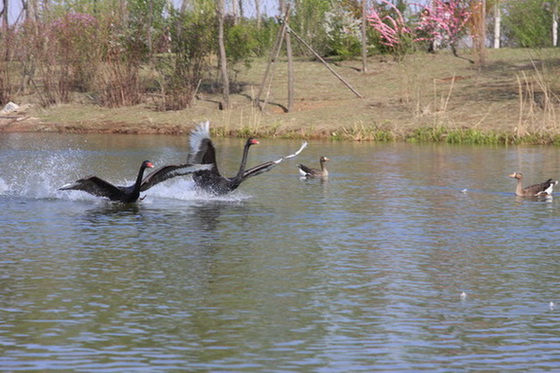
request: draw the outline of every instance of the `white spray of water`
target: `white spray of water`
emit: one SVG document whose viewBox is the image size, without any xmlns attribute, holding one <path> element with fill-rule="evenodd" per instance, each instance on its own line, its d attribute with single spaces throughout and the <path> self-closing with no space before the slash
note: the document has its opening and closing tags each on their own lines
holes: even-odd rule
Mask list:
<svg viewBox="0 0 560 373">
<path fill-rule="evenodd" d="M 71 173 L 71 171 L 79 162 L 72 151 L 66 151 L 62 153 L 46 152 L 40 152 L 40 156 L 29 159 L 23 158 L 10 161 L 12 168 L 8 176 L 3 180 L 5 184 L 4 193 L 22 197 L 38 199 L 47 198 L 57 198 L 60 194 L 56 189 L 62 185 L 66 173 Z"/>
<path fill-rule="evenodd" d="M 167 199 L 174 199 L 187 201 L 198 200 L 232 201 L 233 202 L 244 200 L 248 198 L 248 196 L 237 193 L 233 193 L 221 196 L 217 196 L 197 189 L 192 179 L 185 177 L 179 177 L 159 184 L 153 187 L 144 193 L 146 200 L 152 200 L 160 198 Z"/>
<path fill-rule="evenodd" d="M 5 194 L 9 191 L 9 187 L 7 183 L 1 178 L 0 179 L 0 195 Z"/>
</svg>

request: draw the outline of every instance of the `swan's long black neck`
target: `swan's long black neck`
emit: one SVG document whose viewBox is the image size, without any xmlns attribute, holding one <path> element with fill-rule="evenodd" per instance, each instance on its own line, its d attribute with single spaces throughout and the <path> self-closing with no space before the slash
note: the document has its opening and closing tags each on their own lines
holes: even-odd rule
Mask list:
<svg viewBox="0 0 560 373">
<path fill-rule="evenodd" d="M 134 195 L 139 195 L 144 173 L 147 166 L 145 163 L 143 163 L 139 170 L 138 174 L 132 193 Z"/>
<path fill-rule="evenodd" d="M 239 170 L 235 178 L 233 179 L 237 182 L 241 182 L 243 179 L 244 174 L 248 157 L 248 155 L 249 149 L 252 144 L 251 140 L 248 140 L 244 147 L 243 153 Z"/>
</svg>

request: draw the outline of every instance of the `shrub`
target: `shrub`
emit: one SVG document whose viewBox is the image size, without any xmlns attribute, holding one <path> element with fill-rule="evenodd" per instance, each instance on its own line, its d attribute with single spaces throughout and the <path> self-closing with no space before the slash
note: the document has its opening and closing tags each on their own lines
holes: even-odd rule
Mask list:
<svg viewBox="0 0 560 373">
<path fill-rule="evenodd" d="M 551 32 L 552 16 L 550 12 L 546 9 L 542 0 L 526 0 L 522 1 L 515 1 L 507 2 L 506 10 L 503 23 L 505 29 L 504 36 L 515 45 L 529 48 L 551 46 L 552 37 Z"/>
<path fill-rule="evenodd" d="M 361 20 L 357 19 L 353 13 L 339 6 L 335 5 L 330 11 L 325 14 L 326 21 L 325 24 L 326 26 L 328 54 L 347 58 L 361 54 Z"/>
<path fill-rule="evenodd" d="M 312 47 L 315 51 L 321 55 L 325 55 L 327 48 L 327 36 L 325 28 L 325 13 L 330 10 L 330 1 L 320 0 L 300 0 L 294 12 L 290 19 L 290 27 Z M 298 53 L 301 55 L 310 55 L 310 52 L 298 43 L 294 45 L 294 53 Z"/>
<path fill-rule="evenodd" d="M 91 88 L 101 56 L 101 49 L 98 37 L 99 24 L 96 18 L 91 15 L 82 13 L 67 13 L 62 17 L 55 20 L 51 25 L 51 34 L 56 52 L 58 62 L 63 73 L 60 76 L 61 80 L 61 84 L 68 85 L 70 89 L 84 92 Z"/>
<path fill-rule="evenodd" d="M 190 12 L 174 14 L 170 19 L 171 41 L 171 53 L 158 60 L 156 68 L 162 79 L 160 83 L 162 98 L 158 105 L 160 110 L 178 110 L 183 109 L 191 105 L 195 93 L 203 78 L 204 73 L 208 71 L 209 65 L 207 57 L 214 49 L 216 45 L 215 34 L 216 29 L 214 11 L 210 9 L 196 9 Z"/>
</svg>

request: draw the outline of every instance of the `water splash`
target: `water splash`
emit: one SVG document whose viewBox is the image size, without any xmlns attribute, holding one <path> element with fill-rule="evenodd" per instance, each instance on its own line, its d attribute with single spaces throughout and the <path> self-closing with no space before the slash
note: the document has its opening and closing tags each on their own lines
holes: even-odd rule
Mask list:
<svg viewBox="0 0 560 373">
<path fill-rule="evenodd" d="M 0 179 L 0 195 L 4 194 L 9 191 L 9 187 L 7 183 L 1 178 Z"/>
<path fill-rule="evenodd" d="M 80 162 L 75 152 L 76 151 L 69 150 L 62 152 L 40 151 L 38 157 L 36 156 L 31 159 L 21 154 L 15 154 L 15 159 L 8 161 L 12 168 L 9 174 L 9 178 L 3 179 L 4 187 L 0 187 L 0 191 L 4 194 L 8 194 L 14 196 L 38 199 L 47 198 L 57 198 L 61 194 L 56 189 L 65 183 L 64 182 L 67 178 L 66 174 L 72 172 Z"/>
<path fill-rule="evenodd" d="M 197 189 L 194 182 L 189 178 L 176 178 L 157 185 L 145 192 L 146 200 L 152 200 L 160 198 L 167 199 L 174 199 L 187 201 L 198 200 L 203 200 L 226 201 L 236 202 L 248 199 L 249 196 L 236 192 L 220 196 L 216 196 L 210 193 Z"/>
</svg>

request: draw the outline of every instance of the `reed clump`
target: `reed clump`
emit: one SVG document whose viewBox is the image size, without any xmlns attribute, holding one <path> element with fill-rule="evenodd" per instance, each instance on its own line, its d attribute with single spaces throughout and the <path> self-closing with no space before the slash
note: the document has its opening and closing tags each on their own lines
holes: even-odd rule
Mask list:
<svg viewBox="0 0 560 373">
<path fill-rule="evenodd" d="M 514 145 L 521 144 L 544 145 L 560 145 L 560 134 L 552 135 L 541 132 L 537 133 L 527 132 L 520 136 L 509 132 L 493 131 L 486 131 L 469 128 L 450 128 L 442 125 L 438 126 L 431 126 L 412 129 L 407 131 L 376 126 L 367 126 L 362 123 L 358 123 L 353 126 L 329 133 L 307 132 L 299 130 L 279 131 L 280 125 L 260 128 L 248 127 L 241 127 L 225 131 L 223 127 L 212 130 L 215 137 L 240 137 L 245 138 L 249 137 L 295 139 L 328 139 L 332 141 L 369 141 L 388 142 L 403 141 L 413 143 L 441 143 L 461 145 Z"/>
</svg>

